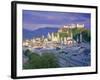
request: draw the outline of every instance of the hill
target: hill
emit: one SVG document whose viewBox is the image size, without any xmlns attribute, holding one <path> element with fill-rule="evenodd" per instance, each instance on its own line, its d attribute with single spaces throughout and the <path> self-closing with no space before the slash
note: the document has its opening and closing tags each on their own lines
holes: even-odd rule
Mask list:
<svg viewBox="0 0 100 80">
<path fill-rule="evenodd" d="M 30 39 L 34 37 L 39 37 L 43 35 L 45 36 L 43 37 L 47 37 L 48 31 L 50 33 L 59 31 L 58 30 L 58 28 L 53 28 L 47 27 L 45 28 L 40 28 L 36 30 L 32 31 L 31 30 L 23 29 L 23 39 Z"/>
</svg>

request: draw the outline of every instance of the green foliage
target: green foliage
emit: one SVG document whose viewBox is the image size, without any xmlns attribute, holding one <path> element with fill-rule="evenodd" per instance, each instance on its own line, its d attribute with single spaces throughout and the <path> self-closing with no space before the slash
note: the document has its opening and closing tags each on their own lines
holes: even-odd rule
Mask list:
<svg viewBox="0 0 100 80">
<path fill-rule="evenodd" d="M 90 42 L 91 37 L 90 30 L 82 28 L 74 28 L 73 30 L 72 28 L 73 37 L 76 41 L 77 40 L 77 36 L 81 35 L 80 34 L 81 32 L 83 40 L 83 41 L 88 42 Z"/>
<path fill-rule="evenodd" d="M 28 66 L 29 64 L 29 68 L 34 69 L 32 68 L 37 68 L 41 67 L 41 57 L 40 56 L 35 54 L 34 52 L 30 57 L 29 62 Z"/>
<path fill-rule="evenodd" d="M 65 32 L 60 32 L 59 34 L 61 39 L 61 36 L 63 38 L 68 36 L 69 35 Z"/>
<path fill-rule="evenodd" d="M 85 30 L 82 32 L 83 38 L 83 40 L 89 42 L 90 42 L 91 39 L 90 30 Z"/>
<path fill-rule="evenodd" d="M 51 53 L 44 53 L 41 55 L 36 54 L 38 53 L 33 53 L 29 56 L 27 57 L 30 57 L 28 63 L 24 64 L 23 63 L 23 68 L 26 69 L 33 69 L 46 68 L 54 68 L 58 67 L 57 60 L 55 56 Z"/>
<path fill-rule="evenodd" d="M 33 53 L 28 49 L 24 52 L 23 52 L 25 56 L 29 56 L 28 57 Z"/>
<path fill-rule="evenodd" d="M 43 53 L 42 58 L 42 63 L 44 68 L 53 68 L 58 67 L 57 60 L 55 56 L 51 53 Z"/>
</svg>

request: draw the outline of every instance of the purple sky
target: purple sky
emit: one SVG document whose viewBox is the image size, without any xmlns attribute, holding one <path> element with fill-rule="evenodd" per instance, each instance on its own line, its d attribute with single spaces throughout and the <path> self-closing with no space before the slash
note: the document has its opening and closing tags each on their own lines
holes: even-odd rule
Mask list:
<svg viewBox="0 0 100 80">
<path fill-rule="evenodd" d="M 80 23 L 84 24 L 86 28 L 90 29 L 90 24 L 91 14 L 87 13 L 78 13 L 64 12 L 57 12 L 45 11 L 41 11 L 27 10 L 23 10 L 23 15 L 22 13 L 23 17 L 23 28 L 26 29 L 31 30 L 35 30 L 39 28 L 50 27 L 62 27 L 64 25 L 75 23 L 75 24 Z"/>
</svg>

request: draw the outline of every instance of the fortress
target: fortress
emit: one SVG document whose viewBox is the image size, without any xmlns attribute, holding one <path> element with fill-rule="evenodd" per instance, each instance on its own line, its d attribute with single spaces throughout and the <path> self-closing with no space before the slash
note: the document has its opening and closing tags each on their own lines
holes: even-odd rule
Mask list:
<svg viewBox="0 0 100 80">
<path fill-rule="evenodd" d="M 67 30 L 65 29 L 69 29 L 78 28 L 84 28 L 84 24 L 71 24 L 69 25 L 65 25 L 58 30 L 58 32 L 62 32 Z"/>
</svg>

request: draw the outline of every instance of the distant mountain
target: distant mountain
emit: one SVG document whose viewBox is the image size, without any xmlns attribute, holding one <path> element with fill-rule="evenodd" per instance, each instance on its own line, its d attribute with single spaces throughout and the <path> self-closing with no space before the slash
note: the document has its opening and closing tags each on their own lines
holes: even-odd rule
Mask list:
<svg viewBox="0 0 100 80">
<path fill-rule="evenodd" d="M 45 36 L 43 37 L 47 37 L 48 31 L 50 33 L 59 31 L 58 30 L 58 28 L 53 28 L 47 27 L 45 28 L 40 28 L 36 30 L 32 31 L 31 30 L 23 29 L 23 39 L 30 39 L 34 37 L 39 37 L 43 35 Z"/>
</svg>

